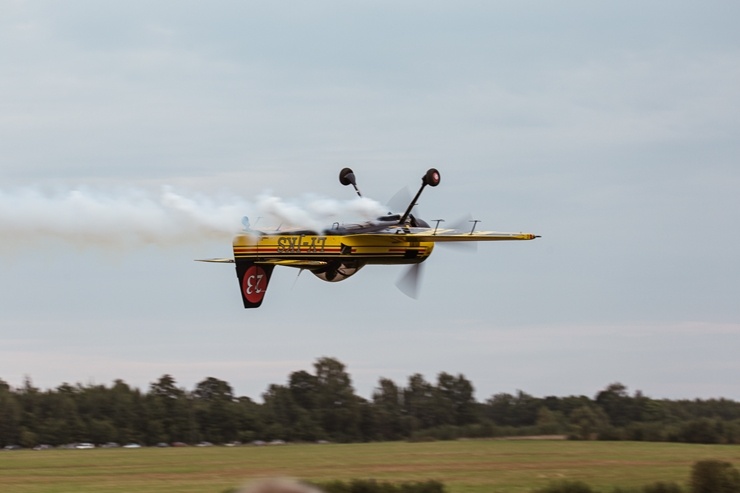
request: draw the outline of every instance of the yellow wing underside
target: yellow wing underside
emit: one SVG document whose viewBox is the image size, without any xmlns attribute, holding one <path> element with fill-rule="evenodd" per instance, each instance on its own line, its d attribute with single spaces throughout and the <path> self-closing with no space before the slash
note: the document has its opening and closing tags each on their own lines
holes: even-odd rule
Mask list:
<svg viewBox="0 0 740 493">
<path fill-rule="evenodd" d="M 539 236 L 528 233 L 516 233 L 485 231 L 478 231 L 470 233 L 464 233 L 440 230 L 435 233 L 427 231 L 415 233 L 415 232 L 406 233 L 397 235 L 400 239 L 408 241 L 443 242 L 459 242 L 482 241 L 509 241 L 532 240 Z"/>
</svg>

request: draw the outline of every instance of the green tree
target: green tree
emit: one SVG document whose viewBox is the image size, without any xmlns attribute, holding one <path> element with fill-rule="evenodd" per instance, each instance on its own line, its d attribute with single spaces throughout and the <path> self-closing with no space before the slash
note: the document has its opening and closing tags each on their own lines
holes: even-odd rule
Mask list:
<svg viewBox="0 0 740 493">
<path fill-rule="evenodd" d="M 229 383 L 213 377 L 209 377 L 198 383 L 193 393 L 194 397 L 198 400 L 205 401 L 230 401 L 234 400 L 233 390 Z"/>
<path fill-rule="evenodd" d="M 385 378 L 380 378 L 378 386 L 374 391 L 372 397 L 373 408 L 375 412 L 375 419 L 376 431 L 380 439 L 389 440 L 396 440 L 401 438 L 403 433 L 403 421 L 404 417 L 403 400 L 403 392 L 392 380 Z"/>
<path fill-rule="evenodd" d="M 316 361 L 314 365 L 317 382 L 316 409 L 320 424 L 332 440 L 341 441 L 352 441 L 360 438 L 359 424 L 360 418 L 358 398 L 354 394 L 350 376 L 345 370 L 345 365 L 335 358 L 323 357 Z"/>
<path fill-rule="evenodd" d="M 170 374 L 165 374 L 156 381 L 150 384 L 149 392 L 146 398 L 150 416 L 149 430 L 147 434 L 149 443 L 163 442 L 189 442 L 193 434 L 189 417 L 190 408 L 187 393 L 184 389 L 178 388 L 175 380 Z"/>
<path fill-rule="evenodd" d="M 562 415 L 558 412 L 554 412 L 543 405 L 538 411 L 536 424 L 538 433 L 545 435 L 553 435 L 561 432 L 563 427 L 562 425 L 563 419 Z"/>
<path fill-rule="evenodd" d="M 263 395 L 264 403 L 262 407 L 265 426 L 265 438 L 272 439 L 314 441 L 323 435 L 322 431 L 313 419 L 311 413 L 296 403 L 291 390 L 287 387 L 273 384 L 269 386 L 267 391 Z"/>
<path fill-rule="evenodd" d="M 716 460 L 704 460 L 697 462 L 693 465 L 690 478 L 691 490 L 692 493 L 740 493 L 740 474 L 736 468 L 728 462 Z"/>
<path fill-rule="evenodd" d="M 301 370 L 290 374 L 288 386 L 294 402 L 301 407 L 309 411 L 313 411 L 316 407 L 316 401 L 319 390 L 319 382 L 317 377 L 305 371 Z"/>
<path fill-rule="evenodd" d="M 705 418 L 700 418 L 685 422 L 681 425 L 679 433 L 680 441 L 690 443 L 702 443 L 706 444 L 721 443 L 724 441 L 724 427 L 722 421 Z"/>
<path fill-rule="evenodd" d="M 14 444 L 18 444 L 19 438 L 22 409 L 15 396 L 10 390 L 10 388 L 4 381 L 0 380 L 0 446 Z"/>
<path fill-rule="evenodd" d="M 627 387 L 618 382 L 610 384 L 603 390 L 598 393 L 595 399 L 596 404 L 603 410 L 608 417 L 610 422 L 614 426 L 621 427 L 626 425 L 637 417 L 635 411 L 636 411 L 633 399 L 627 394 Z"/>
<path fill-rule="evenodd" d="M 442 418 L 437 420 L 437 425 L 452 424 L 460 426 L 474 423 L 477 421 L 476 410 L 476 403 L 474 397 L 474 389 L 472 383 L 461 374 L 456 376 L 443 372 L 438 375 L 437 386 L 438 408 Z"/>
<path fill-rule="evenodd" d="M 44 432 L 41 441 L 55 445 L 71 443 L 78 440 L 82 433 L 83 423 L 79 416 L 75 399 L 76 394 L 76 390 L 66 384 L 62 384 L 54 394 L 50 395 L 51 410 L 43 422 L 43 426 Z"/>
<path fill-rule="evenodd" d="M 38 417 L 40 413 L 41 401 L 43 396 L 39 389 L 34 386 L 30 377 L 25 375 L 23 385 L 15 391 L 16 400 L 20 407 L 21 412 L 20 417 L 20 427 L 21 427 L 19 439 L 21 445 L 25 447 L 30 447 L 34 446 L 37 439 L 36 435 L 32 430 L 38 429 Z"/>
<path fill-rule="evenodd" d="M 543 404 L 541 399 L 536 398 L 518 389 L 516 396 L 506 393 L 497 394 L 486 401 L 485 412 L 486 416 L 496 424 L 502 426 L 533 426 L 536 422 L 539 410 Z"/>
<path fill-rule="evenodd" d="M 213 377 L 209 377 L 198 383 L 193 393 L 196 419 L 200 432 L 205 440 L 217 443 L 222 443 L 236 440 L 238 436 L 238 408 L 235 404 L 235 399 L 232 387 L 226 382 Z"/>
<path fill-rule="evenodd" d="M 170 374 L 165 374 L 156 381 L 150 384 L 149 394 L 162 400 L 171 402 L 176 401 L 184 396 L 185 391 L 177 387 L 175 379 Z"/>
<path fill-rule="evenodd" d="M 124 443 L 131 442 L 140 442 L 143 438 L 137 429 L 137 422 L 142 416 L 137 417 L 135 402 L 140 396 L 140 392 L 132 388 L 121 379 L 115 380 L 109 393 L 110 397 L 108 402 L 111 412 L 110 417 L 117 431 L 116 442 Z"/>
<path fill-rule="evenodd" d="M 561 480 L 551 483 L 545 487 L 534 490 L 534 493 L 598 493 L 586 483 L 582 481 Z"/>
<path fill-rule="evenodd" d="M 252 441 L 259 437 L 264 426 L 260 416 L 261 406 L 248 397 L 238 397 L 236 404 L 238 425 L 239 435 L 238 439 L 243 442 L 247 442 Z"/>
<path fill-rule="evenodd" d="M 578 439 L 587 440 L 596 438 L 598 432 L 608 424 L 608 418 L 601 408 L 592 406 L 582 406 L 574 411 L 571 415 L 569 419 L 572 431 L 571 436 Z"/>
<path fill-rule="evenodd" d="M 117 430 L 111 421 L 107 419 L 91 419 L 88 425 L 88 431 L 86 435 L 88 436 L 92 443 L 103 444 L 116 441 L 117 435 Z"/>
<path fill-rule="evenodd" d="M 434 386 L 427 382 L 422 375 L 417 373 L 409 377 L 408 384 L 403 393 L 403 400 L 406 413 L 412 418 L 411 429 L 406 431 L 415 431 L 419 429 L 432 428 L 436 423 L 435 415 L 437 415 L 435 390 Z"/>
</svg>

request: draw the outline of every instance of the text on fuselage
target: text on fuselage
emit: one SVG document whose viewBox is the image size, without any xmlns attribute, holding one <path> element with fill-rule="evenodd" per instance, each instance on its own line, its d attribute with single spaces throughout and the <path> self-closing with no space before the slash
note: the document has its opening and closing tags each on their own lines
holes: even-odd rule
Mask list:
<svg viewBox="0 0 740 493">
<path fill-rule="evenodd" d="M 323 253 L 325 248 L 326 237 L 299 235 L 301 236 L 282 236 L 277 239 L 277 253 Z"/>
</svg>

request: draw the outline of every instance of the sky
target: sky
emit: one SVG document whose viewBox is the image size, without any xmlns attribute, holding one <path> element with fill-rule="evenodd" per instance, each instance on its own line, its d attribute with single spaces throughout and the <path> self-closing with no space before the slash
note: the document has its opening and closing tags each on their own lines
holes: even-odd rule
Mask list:
<svg viewBox="0 0 740 493">
<path fill-rule="evenodd" d="M 291 371 L 311 370 L 318 357 L 335 357 L 345 364 L 358 394 L 369 399 L 381 376 L 402 385 L 417 372 L 433 383 L 440 372 L 463 375 L 473 383 L 479 402 L 499 393 L 521 390 L 536 396 L 593 395 L 615 381 L 655 398 L 740 398 L 740 99 L 740 4 L 732 1 L 593 2 L 589 1 L 230 1 L 0 1 L 0 378 L 17 387 L 27 378 L 44 390 L 66 383 L 111 384 L 116 378 L 143 389 L 166 373 L 188 390 L 209 376 L 230 382 L 236 393 L 258 400 L 270 384 L 285 384 Z M 530 232 L 543 236 L 535 241 L 480 244 L 475 254 L 437 247 L 427 262 L 419 300 L 408 299 L 394 285 L 404 268 L 372 265 L 342 283 L 328 283 L 288 268 L 276 269 L 261 309 L 243 310 L 233 266 L 198 263 L 194 259 L 228 256 L 242 216 L 261 217 L 268 202 L 316 221 L 354 220 L 358 205 L 353 191 L 338 184 L 338 171 L 351 166 L 371 207 L 383 207 L 400 188 L 415 190 L 428 167 L 439 168 L 443 182 L 421 195 L 418 213 L 428 219 L 474 216 L 488 230 Z"/>
</svg>

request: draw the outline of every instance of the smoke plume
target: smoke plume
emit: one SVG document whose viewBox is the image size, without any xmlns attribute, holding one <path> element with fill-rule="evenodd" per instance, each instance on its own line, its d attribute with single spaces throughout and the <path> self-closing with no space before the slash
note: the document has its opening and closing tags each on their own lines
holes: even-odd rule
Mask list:
<svg viewBox="0 0 740 493">
<path fill-rule="evenodd" d="M 318 197 L 304 197 L 287 201 L 270 193 L 263 193 L 253 202 L 234 196 L 209 197 L 201 194 L 187 195 L 177 192 L 168 186 L 155 193 L 140 189 L 105 191 L 83 188 L 51 191 L 31 188 L 13 191 L 0 191 L 0 237 L 4 246 L 10 246 L 37 242 L 62 241 L 77 245 L 124 248 L 150 244 L 167 245 L 198 242 L 211 239 L 229 241 L 231 236 L 242 229 L 242 217 L 249 216 L 252 228 L 269 230 L 273 229 L 304 228 L 320 231 L 335 222 L 369 219 L 385 213 L 387 208 L 367 198 L 358 198 L 348 201 L 339 201 Z"/>
</svg>

